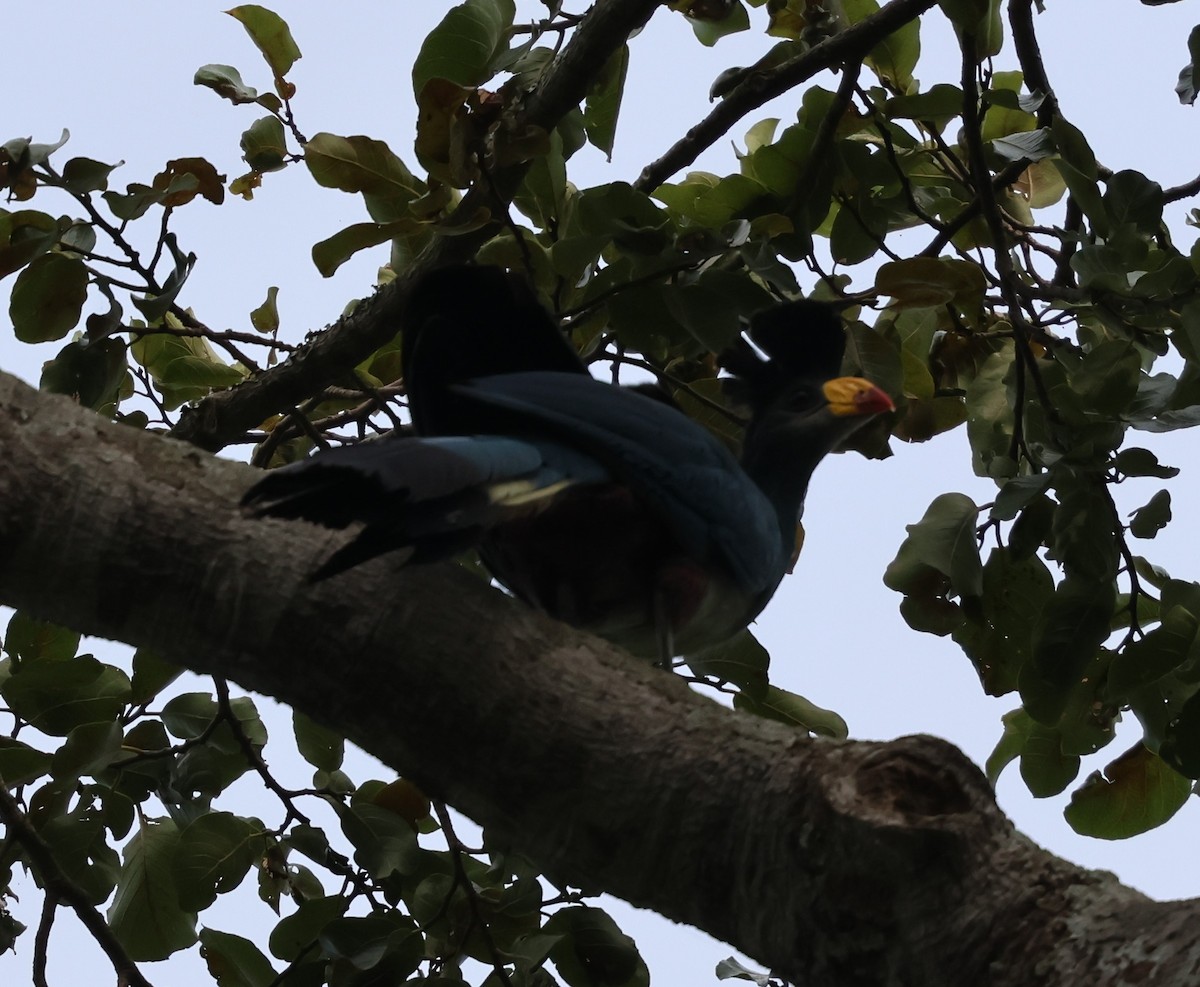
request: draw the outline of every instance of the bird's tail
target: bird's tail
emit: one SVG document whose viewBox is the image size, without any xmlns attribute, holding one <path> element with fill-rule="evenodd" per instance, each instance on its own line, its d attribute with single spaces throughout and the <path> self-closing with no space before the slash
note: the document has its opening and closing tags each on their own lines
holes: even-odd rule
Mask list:
<svg viewBox="0 0 1200 987">
<path fill-rule="evenodd" d="M 446 558 L 473 546 L 487 530 L 516 511 L 529 510 L 577 479 L 546 463 L 545 449 L 529 442 L 491 436 L 470 438 L 388 439 L 330 450 L 317 457 L 274 470 L 250 488 L 241 503 L 252 515 L 304 520 L 338 530 L 360 521 L 364 525 L 355 538 L 338 550 L 309 578 L 317 582 L 376 556 L 401 549 L 411 562 L 428 562 Z"/>
</svg>

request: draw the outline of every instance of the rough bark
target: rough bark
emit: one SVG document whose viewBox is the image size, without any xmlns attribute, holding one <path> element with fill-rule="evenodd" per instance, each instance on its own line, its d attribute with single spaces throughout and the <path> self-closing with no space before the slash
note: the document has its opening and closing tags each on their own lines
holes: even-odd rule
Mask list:
<svg viewBox="0 0 1200 987">
<path fill-rule="evenodd" d="M 730 711 L 688 691 L 680 681 L 518 605 L 453 565 L 401 570 L 383 560 L 314 587 L 303 580 L 340 537 L 303 524 L 247 520 L 235 503 L 252 476 L 248 468 L 211 458 L 193 447 L 105 422 L 67 402 L 0 375 L 0 601 L 89 633 L 149 647 L 197 671 L 214 673 L 296 705 L 456 806 L 534 860 L 556 882 L 614 894 L 725 940 L 797 984 L 1032 984 L 1192 983 L 1200 962 L 1198 902 L 1154 903 L 1105 873 L 1084 871 L 1035 847 L 1003 818 L 978 770 L 952 746 L 927 736 L 882 743 L 812 741 L 784 727 Z"/>
</svg>

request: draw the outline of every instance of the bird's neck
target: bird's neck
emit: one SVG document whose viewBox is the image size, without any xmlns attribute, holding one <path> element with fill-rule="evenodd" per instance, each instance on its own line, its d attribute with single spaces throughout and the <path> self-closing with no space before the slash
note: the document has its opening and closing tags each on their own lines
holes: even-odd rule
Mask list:
<svg viewBox="0 0 1200 987">
<path fill-rule="evenodd" d="M 794 541 L 796 526 L 802 512 L 806 492 L 813 472 L 821 460 L 831 450 L 827 443 L 813 444 L 814 434 L 786 427 L 772 428 L 769 423 L 757 422 L 748 430 L 743 447 L 742 468 L 762 491 L 775 510 L 783 543 L 789 550 Z"/>
</svg>

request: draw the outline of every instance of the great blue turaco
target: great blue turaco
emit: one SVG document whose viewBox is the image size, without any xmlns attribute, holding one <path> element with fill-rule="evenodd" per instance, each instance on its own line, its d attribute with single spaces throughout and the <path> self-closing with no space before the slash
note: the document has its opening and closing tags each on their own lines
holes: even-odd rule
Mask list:
<svg viewBox="0 0 1200 987">
<path fill-rule="evenodd" d="M 822 457 L 874 416 L 894 408 L 888 395 L 865 379 L 840 376 L 845 333 L 833 308 L 808 299 L 782 303 L 753 315 L 747 335 L 721 356 L 727 396 L 749 410 L 740 463 L 723 443 L 666 399 L 595 380 L 522 277 L 488 266 L 458 266 L 436 270 L 414 286 L 402 319 L 402 363 L 415 436 L 398 436 L 332 449 L 273 471 L 250 489 L 243 502 L 254 514 L 305 520 L 338 529 L 361 523 L 360 532 L 312 575 L 324 579 L 383 552 L 404 552 L 412 563 L 438 560 L 475 546 L 492 574 L 517 597 L 563 621 L 605 637 L 634 653 L 664 661 L 708 647 L 744 629 L 765 606 L 792 563 L 797 525 L 810 477 Z"/>
</svg>

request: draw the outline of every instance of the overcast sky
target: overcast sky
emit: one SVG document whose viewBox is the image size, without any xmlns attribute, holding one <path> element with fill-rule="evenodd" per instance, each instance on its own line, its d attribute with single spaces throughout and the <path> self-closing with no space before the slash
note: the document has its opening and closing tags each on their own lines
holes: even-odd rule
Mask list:
<svg viewBox="0 0 1200 987">
<path fill-rule="evenodd" d="M 1000 735 L 999 717 L 1017 702 L 984 698 L 969 664 L 954 644 L 908 630 L 880 576 L 905 534 L 937 494 L 958 489 L 983 504 L 995 489 L 972 475 L 963 431 L 920 446 L 896 446 L 896 456 L 883 463 L 836 456 L 818 470 L 806 507 L 807 542 L 798 566 L 755 628 L 773 654 L 772 680 L 844 715 L 854 737 L 884 739 L 919 731 L 947 737 L 981 764 Z M 236 65 L 249 85 L 268 90 L 270 76 L 240 25 L 214 3 L 18 5 L 5 12 L 7 90 L 0 141 L 22 135 L 53 142 L 65 126 L 73 135 L 57 160 L 78 155 L 124 164 L 113 183 L 147 182 L 168 158 L 203 154 L 231 178 L 243 172 L 237 138 L 257 115 L 192 85 L 195 68 L 210 62 Z M 1087 134 L 1101 161 L 1114 169 L 1135 167 L 1166 186 L 1190 180 L 1198 170 L 1195 110 L 1180 106 L 1172 88 L 1188 53 L 1189 3 L 1150 8 L 1131 0 L 1051 1 L 1038 22 L 1050 76 L 1066 115 Z M 386 247 L 362 254 L 325 281 L 308 258 L 311 244 L 364 217 L 358 198 L 315 187 L 301 166 L 267 177 L 252 203 L 232 198 L 220 209 L 199 201 L 177 212 L 174 225 L 183 247 L 200 257 L 181 301 L 212 327 L 247 330 L 249 312 L 277 285 L 284 338 L 295 341 L 335 319 L 348 299 L 368 294 Z M 409 70 L 418 45 L 449 4 L 427 0 L 421 3 L 290 3 L 284 11 L 304 56 L 288 76 L 299 87 L 294 102 L 300 129 L 383 138 L 415 168 L 411 145 L 414 116 Z M 698 46 L 682 18 L 663 10 L 632 44 L 632 63 L 612 164 L 588 149 L 570 163 L 577 186 L 631 179 L 709 109 L 706 92 L 720 70 L 754 61 L 768 43 L 759 31 L 726 39 L 711 51 Z M 1199 815 L 1194 800 L 1166 827 L 1116 845 L 1075 837 L 1061 817 L 1066 797 L 1036 802 L 1026 792 L 1013 765 L 1001 781 L 999 796 L 1004 809 L 1035 841 L 1076 862 L 1115 871 L 1123 880 L 1159 898 L 1193 897 L 1200 883 L 1192 852 Z M 1184 471 L 1171 485 L 1176 520 L 1144 553 L 1180 578 L 1197 578 L 1194 531 L 1200 511 L 1195 435 L 1176 433 L 1136 440 Z M 728 949 L 687 930 L 668 935 L 662 920 L 618 918 L 643 949 L 657 984 L 704 984 Z M 958 53 L 937 11 L 927 16 L 919 75 L 923 85 L 958 79 Z M 0 366 L 36 383 L 39 365 L 62 344 L 27 347 L 13 341 L 6 314 L 0 332 Z M 39 895 L 26 885 L 16 912 L 32 927 L 16 955 L 0 956 L 0 984 L 26 983 Z M 78 968 L 72 917 L 63 914 L 52 938 L 51 983 L 70 983 Z M 169 969 L 148 965 L 147 976 L 161 984 L 207 981 L 195 953 Z M 734 141 L 763 116 L 795 117 L 797 94 L 782 97 L 735 129 Z M 699 167 L 724 173 L 736 168 L 729 141 L 707 152 Z M 1129 511 L 1149 498 L 1158 481 L 1124 483 L 1121 504 Z M 1136 738 L 1136 724 L 1126 731 L 1084 770 L 1098 769 Z M 246 917 L 223 906 L 212 925 L 245 933 Z M 1173 226 L 1183 250 L 1192 237 L 1176 207 Z M 39 198 L 29 205 L 57 213 L 70 207 Z M 537 2 L 518 4 L 530 15 L 545 11 Z"/>
</svg>

